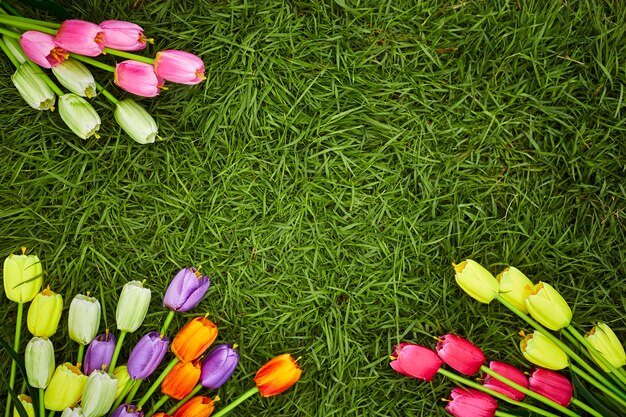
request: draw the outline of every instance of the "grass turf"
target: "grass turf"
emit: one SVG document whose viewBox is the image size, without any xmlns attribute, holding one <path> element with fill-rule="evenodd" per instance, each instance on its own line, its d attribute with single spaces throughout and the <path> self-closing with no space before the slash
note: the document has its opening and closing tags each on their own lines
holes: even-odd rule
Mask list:
<svg viewBox="0 0 626 417">
<path fill-rule="evenodd" d="M 440 377 L 426 384 L 397 375 L 388 364 L 393 345 L 402 340 L 434 345 L 431 336 L 455 331 L 483 347 L 488 357 L 527 366 L 516 351 L 522 323 L 497 304 L 482 306 L 463 294 L 454 283 L 451 262 L 471 257 L 495 272 L 514 264 L 535 281 L 544 280 L 561 290 L 573 308 L 575 321 L 585 326 L 596 320 L 607 320 L 624 341 L 625 171 L 626 10 L 613 1 L 414 1 L 256 2 L 138 1 L 91 1 L 62 2 L 75 17 L 89 20 L 126 19 L 142 24 L 156 41 L 155 49 L 176 48 L 198 53 L 207 65 L 207 81 L 195 87 L 175 86 L 154 100 L 141 100 L 157 116 L 164 141 L 148 147 L 135 144 L 117 128 L 105 99 L 95 100 L 103 118 L 102 139 L 83 141 L 73 136 L 56 114 L 39 113 L 25 106 L 10 84 L 11 62 L 0 60 L 1 145 L 0 162 L 0 253 L 3 257 L 25 245 L 42 258 L 47 282 L 68 301 L 78 292 L 102 293 L 106 325 L 114 329 L 114 308 L 121 285 L 132 279 L 146 280 L 155 297 L 142 332 L 159 328 L 166 314 L 159 304 L 168 281 L 180 267 L 199 264 L 213 278 L 209 294 L 193 314 L 208 313 L 221 329 L 218 340 L 239 343 L 242 361 L 234 377 L 218 392 L 224 404 L 249 387 L 258 366 L 283 351 L 302 357 L 303 378 L 293 389 L 274 399 L 251 399 L 232 416 L 428 416 L 445 414 L 441 401 L 454 385 Z M 65 339 L 66 314 L 54 339 L 59 361 L 75 358 L 76 346 Z M 1 335 L 12 339 L 16 306 L 3 298 Z M 180 328 L 191 315 L 179 315 L 171 328 Z M 140 334 L 128 337 L 122 360 Z"/>
</svg>

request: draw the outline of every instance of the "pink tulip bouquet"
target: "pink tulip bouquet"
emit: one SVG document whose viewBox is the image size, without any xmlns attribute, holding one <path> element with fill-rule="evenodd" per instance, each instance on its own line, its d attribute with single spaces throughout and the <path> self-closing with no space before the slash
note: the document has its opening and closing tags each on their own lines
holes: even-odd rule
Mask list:
<svg viewBox="0 0 626 417">
<path fill-rule="evenodd" d="M 132 139 L 141 144 L 152 143 L 159 139 L 157 122 L 140 104 L 130 98 L 120 100 L 96 81 L 86 65 L 96 67 L 111 73 L 114 84 L 128 93 L 142 97 L 155 97 L 167 89 L 165 82 L 190 85 L 198 84 L 205 79 L 205 67 L 201 58 L 189 52 L 177 50 L 159 50 L 153 58 L 132 53 L 145 49 L 153 40 L 145 36 L 143 28 L 132 22 L 107 20 L 98 24 L 82 20 L 72 19 L 58 23 L 36 20 L 10 14 L 14 10 L 2 3 L 0 7 L 0 48 L 16 68 L 12 80 L 18 92 L 31 107 L 41 111 L 58 109 L 62 119 L 74 134 L 84 139 L 98 136 L 101 120 L 98 114 L 88 100 L 100 93 L 115 107 L 114 117 L 120 126 Z M 113 66 L 95 59 L 104 54 L 122 59 Z M 50 70 L 60 85 L 51 78 L 46 70 Z"/>
</svg>

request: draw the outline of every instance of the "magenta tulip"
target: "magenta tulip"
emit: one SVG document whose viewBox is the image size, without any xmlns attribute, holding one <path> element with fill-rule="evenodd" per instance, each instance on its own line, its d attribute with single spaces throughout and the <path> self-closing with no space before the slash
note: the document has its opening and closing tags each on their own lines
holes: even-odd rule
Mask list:
<svg viewBox="0 0 626 417">
<path fill-rule="evenodd" d="M 198 57 L 188 52 L 176 50 L 165 50 L 157 53 L 154 62 L 155 71 L 158 76 L 168 81 L 183 84 L 197 84 L 205 79 L 204 72 L 204 62 Z"/>
<path fill-rule="evenodd" d="M 146 97 L 153 97 L 158 95 L 163 85 L 163 79 L 157 76 L 152 65 L 146 63 L 130 60 L 126 60 L 116 65 L 114 76 L 114 82 L 121 88 L 135 95 Z"/>
<path fill-rule="evenodd" d="M 445 408 L 450 414 L 456 417 L 493 417 L 498 407 L 496 400 L 489 395 L 474 389 L 457 387 L 452 390 L 449 401 Z"/>
<path fill-rule="evenodd" d="M 440 337 L 436 347 L 437 353 L 442 360 L 449 366 L 461 373 L 467 375 L 474 375 L 479 371 L 481 366 L 486 362 L 486 358 L 480 349 L 470 342 L 463 338 L 453 334 L 449 334 Z"/>
<path fill-rule="evenodd" d="M 195 268 L 186 268 L 179 271 L 171 281 L 166 291 L 163 302 L 163 306 L 177 312 L 186 312 L 190 310 L 198 304 L 204 296 L 208 289 L 210 284 L 209 278 L 200 272 Z"/>
<path fill-rule="evenodd" d="M 148 40 L 144 35 L 142 27 L 131 22 L 115 20 L 106 20 L 99 24 L 100 28 L 104 31 L 105 46 L 109 48 L 125 51 L 133 51 L 145 49 Z"/>
<path fill-rule="evenodd" d="M 401 374 L 411 377 L 427 381 L 432 380 L 440 368 L 443 362 L 434 351 L 420 345 L 408 343 L 401 343 L 395 347 L 391 357 L 392 359 L 390 366 L 395 370 Z"/>
<path fill-rule="evenodd" d="M 557 372 L 541 368 L 534 369 L 529 378 L 529 389 L 563 406 L 568 406 L 572 399 L 573 393 L 573 388 L 571 383 L 567 377 Z"/>
<path fill-rule="evenodd" d="M 238 350 L 229 344 L 222 344 L 211 351 L 202 361 L 201 367 L 200 384 L 206 388 L 216 390 L 224 384 L 232 374 L 236 368 L 239 358 Z"/>
<path fill-rule="evenodd" d="M 58 46 L 55 42 L 53 36 L 37 31 L 27 31 L 22 34 L 20 38 L 20 45 L 27 57 L 40 66 L 44 68 L 51 68 L 56 66 L 67 59 L 69 55 L 68 51 Z"/>
<path fill-rule="evenodd" d="M 60 47 L 74 53 L 92 57 L 100 55 L 105 46 L 105 35 L 103 30 L 97 25 L 88 21 L 78 20 L 66 20 L 60 26 L 55 37 L 55 44 Z"/>
<path fill-rule="evenodd" d="M 498 374 L 523 387 L 528 389 L 528 380 L 523 372 L 511 365 L 502 362 L 492 361 L 489 364 L 489 368 Z M 490 375 L 487 374 L 483 382 L 483 386 L 505 395 L 513 400 L 520 401 L 524 399 L 525 394 L 513 388 Z"/>
<path fill-rule="evenodd" d="M 111 417 L 143 417 L 144 413 L 140 408 L 132 404 L 124 403 L 119 406 L 111 415 Z"/>
<path fill-rule="evenodd" d="M 85 354 L 83 366 L 83 373 L 88 376 L 95 370 L 108 370 L 114 351 L 116 344 L 116 339 L 112 333 L 108 332 L 96 336 L 90 343 Z"/>
<path fill-rule="evenodd" d="M 150 376 L 156 369 L 163 359 L 168 349 L 169 343 L 169 339 L 165 336 L 161 336 L 159 332 L 154 331 L 146 334 L 140 339 L 133 349 L 128 359 L 127 368 L 129 374 L 132 379 L 144 379 Z"/>
</svg>

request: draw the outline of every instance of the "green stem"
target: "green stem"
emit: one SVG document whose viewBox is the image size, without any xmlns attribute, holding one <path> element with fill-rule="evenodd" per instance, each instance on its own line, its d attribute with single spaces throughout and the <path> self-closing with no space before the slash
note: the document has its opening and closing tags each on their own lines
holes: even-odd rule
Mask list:
<svg viewBox="0 0 626 417">
<path fill-rule="evenodd" d="M 137 379 L 139 380 L 135 380 L 132 384 L 132 388 L 129 393 L 125 401 L 127 403 L 131 403 L 133 400 L 141 385 L 143 381 L 142 379 Z"/>
<path fill-rule="evenodd" d="M 214 417 L 222 417 L 235 408 L 245 400 L 258 392 L 258 389 L 255 385 L 255 387 L 247 391 L 217 413 L 211 416 Z"/>
<path fill-rule="evenodd" d="M 171 398 L 167 395 L 163 395 L 159 400 L 159 401 L 152 406 L 150 410 L 145 416 L 146 417 L 150 417 L 166 402 Z"/>
<path fill-rule="evenodd" d="M 21 65 L 19 61 L 17 60 L 13 54 L 8 48 L 8 47 L 5 42 L 1 39 L 0 40 L 0 47 L 7 56 L 13 65 L 17 68 Z M 2 33 L 2 31 L 0 28 L 0 33 Z"/>
<path fill-rule="evenodd" d="M 168 410 L 166 414 L 171 415 L 172 415 L 184 404 L 199 392 L 203 387 L 201 384 L 198 384 L 188 395 L 179 401 L 173 406 Z"/>
<path fill-rule="evenodd" d="M 55 410 L 50 410 L 49 415 L 48 413 L 48 417 L 54 417 L 55 413 Z"/>
<path fill-rule="evenodd" d="M 495 416 L 504 417 L 517 417 L 519 416 L 507 413 L 500 411 L 496 411 L 495 414 Z"/>
<path fill-rule="evenodd" d="M 154 59 L 131 53 L 108 48 L 105 47 L 103 50 L 103 53 L 121 57 L 145 63 L 152 65 L 154 63 Z"/>
<path fill-rule="evenodd" d="M 571 402 L 571 404 L 572 404 L 579 408 L 596 417 L 603 417 L 602 414 L 601 414 L 584 403 L 574 398 L 573 398 Z"/>
<path fill-rule="evenodd" d="M 548 412 L 537 407 L 514 400 L 505 395 L 485 387 L 471 380 L 467 379 L 447 370 L 440 368 L 437 372 L 452 380 L 486 393 L 496 398 L 500 399 L 509 403 L 526 409 L 534 412 L 540 415 L 551 417 L 558 417 L 558 415 Z"/>
<path fill-rule="evenodd" d="M 566 415 L 573 417 L 581 417 L 580 415 L 547 398 L 528 389 L 514 382 L 499 374 L 487 367 L 483 365 L 480 369 L 485 373 L 530 397 L 531 397 L 545 404 L 546 405 L 555 409 Z"/>
<path fill-rule="evenodd" d="M 17 313 L 15 335 L 13 348 L 19 355 L 19 349 L 21 334 L 21 330 L 23 318 L 24 303 L 18 303 L 17 309 Z M 17 363 L 14 361 L 12 361 L 10 374 L 9 385 L 10 389 L 14 389 L 17 367 Z M 9 417 L 11 409 L 11 397 L 7 395 L 7 406 L 5 412 L 5 417 Z"/>
<path fill-rule="evenodd" d="M 161 335 L 165 335 L 175 315 L 175 312 L 170 310 L 161 329 L 160 333 Z"/>
<path fill-rule="evenodd" d="M 117 362 L 118 358 L 122 345 L 122 344 L 127 333 L 126 331 L 121 331 L 115 347 L 115 348 L 111 363 L 109 367 L 110 370 L 114 370 Z"/>
<path fill-rule="evenodd" d="M 105 89 L 101 84 L 97 83 L 96 82 L 96 87 L 98 91 L 102 93 L 111 103 L 115 105 L 119 104 L 119 100 Z"/>
<path fill-rule="evenodd" d="M 44 393 L 45 393 L 43 388 L 39 388 L 39 415 L 40 417 L 44 417 L 45 415 L 44 395 Z"/>
<path fill-rule="evenodd" d="M 21 16 L 19 12 L 8 4 L 4 3 L 5 2 L 0 2 L 0 4 L 7 12 L 3 11 L 5 10 L 0 9 L 2 12 L 2 14 L 9 14 L 16 16 Z"/>
<path fill-rule="evenodd" d="M 77 363 L 80 368 L 80 364 L 82 364 L 84 355 L 85 347 L 85 345 L 79 343 L 79 344 Z"/>
<path fill-rule="evenodd" d="M 18 39 L 22 36 L 20 34 L 7 29 L 1 28 L 0 29 L 0 33 L 13 38 Z"/>
<path fill-rule="evenodd" d="M 27 18 L 25 17 L 12 15 L 10 18 L 16 21 L 25 23 L 29 23 L 37 26 L 50 28 L 51 29 L 58 29 L 61 25 L 62 24 L 52 22 L 42 21 L 34 19 Z"/>
<path fill-rule="evenodd" d="M 140 407 L 142 407 L 156 390 L 161 383 L 165 378 L 166 376 L 178 362 L 178 358 L 174 358 L 167 366 L 162 372 L 159 376 L 154 382 L 146 393 L 137 404 Z"/>
<path fill-rule="evenodd" d="M 99 61 L 95 59 L 85 56 L 73 53 L 70 53 L 70 57 L 74 58 L 75 59 L 86 63 L 93 66 L 104 70 L 110 72 L 115 72 L 115 67 L 102 63 Z"/>
<path fill-rule="evenodd" d="M 46 27 L 38 25 L 15 19 L 14 17 L 5 15 L 0 15 L 0 23 L 21 29 L 38 31 L 52 35 L 56 35 L 56 30 Z"/>
<path fill-rule="evenodd" d="M 123 401 L 132 387 L 134 380 L 133 381 L 132 379 L 127 381 L 119 396 L 113 405 L 111 409 L 112 410 L 116 410 Z"/>
<path fill-rule="evenodd" d="M 570 369 L 575 373 L 584 379 L 592 385 L 606 394 L 622 405 L 624 407 L 626 407 L 626 401 L 618 395 L 612 391 L 608 389 L 596 380 L 583 371 L 574 364 L 570 364 Z"/>
</svg>

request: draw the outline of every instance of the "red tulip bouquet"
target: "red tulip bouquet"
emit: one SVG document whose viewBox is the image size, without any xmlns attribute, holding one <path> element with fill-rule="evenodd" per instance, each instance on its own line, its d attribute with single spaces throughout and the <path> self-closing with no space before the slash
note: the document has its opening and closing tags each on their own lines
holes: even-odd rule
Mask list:
<svg viewBox="0 0 626 417">
<path fill-rule="evenodd" d="M 151 301 L 151 290 L 140 281 L 127 282 L 122 288 L 116 310 L 117 336 L 108 329 L 99 334 L 101 313 L 100 301 L 89 295 L 76 295 L 70 303 L 68 318 L 68 332 L 71 339 L 79 344 L 76 362 L 56 363 L 55 352 L 50 337 L 57 332 L 64 304 L 62 296 L 47 288 L 42 291 L 43 273 L 38 256 L 26 255 L 25 247 L 20 255 L 11 255 L 5 260 L 3 278 L 5 293 L 9 299 L 18 303 L 17 322 L 13 348 L 0 337 L 0 344 L 13 358 L 5 417 L 13 415 L 11 411 L 22 417 L 53 417 L 56 412 L 62 412 L 61 417 L 152 417 L 207 417 L 213 413 L 217 397 L 211 398 L 207 394 L 220 388 L 234 373 L 239 361 L 238 345 L 224 343 L 208 351 L 218 337 L 218 328 L 206 315 L 193 318 L 170 341 L 168 330 L 175 314 L 190 311 L 202 300 L 209 288 L 210 279 L 195 268 L 185 268 L 179 271 L 170 282 L 163 299 L 163 307 L 170 310 L 160 330 L 151 330 L 144 334 L 130 351 L 125 364 L 118 366 L 126 334 L 135 332 L 142 326 Z M 223 416 L 247 398 L 257 393 L 264 397 L 280 394 L 299 381 L 301 369 L 291 355 L 284 353 L 260 368 L 254 380 L 256 386 L 220 410 L 215 416 Z M 27 324 L 32 337 L 21 354 L 20 345 L 24 306 L 28 301 Z M 17 395 L 14 390 L 19 366 L 30 395 Z M 169 352 L 172 356 L 153 382 L 144 390 L 140 390 L 142 383 L 157 372 Z M 160 398 L 153 400 L 154 393 L 160 389 Z M 158 412 L 170 401 L 167 412 Z M 140 391 L 144 394 L 135 401 Z"/>
<path fill-rule="evenodd" d="M 480 302 L 488 303 L 496 299 L 534 328 L 534 332 L 527 335 L 521 331 L 523 338 L 520 344 L 521 355 L 535 366 L 529 372 L 525 372 L 509 364 L 491 360 L 487 367 L 487 360 L 481 349 L 460 336 L 450 334 L 437 338 L 436 350 L 410 343 L 400 343 L 391 356 L 391 367 L 401 374 L 430 382 L 439 373 L 462 385 L 452 391 L 445 407 L 450 414 L 458 417 L 473 416 L 511 416 L 512 414 L 499 410 L 499 402 L 504 402 L 543 416 L 573 416 L 616 417 L 626 415 L 626 355 L 622 345 L 613 331 L 604 323 L 598 323 L 583 337 L 571 323 L 572 312 L 567 303 L 553 287 L 546 283 L 533 284 L 522 272 L 512 267 L 507 268 L 495 277 L 475 261 L 467 260 L 455 266 L 457 284 L 470 296 Z M 465 378 L 479 373 L 483 373 L 478 382 Z M 564 343 L 552 331 L 561 333 L 571 344 Z M 570 377 L 558 372 L 569 367 Z M 443 368 L 444 364 L 457 373 Z"/>
<path fill-rule="evenodd" d="M 72 19 L 58 23 L 31 19 L 12 14 L 16 11 L 3 2 L 0 6 L 0 48 L 17 69 L 11 79 L 19 93 L 30 106 L 37 110 L 54 110 L 56 105 L 63 121 L 78 136 L 84 139 L 98 136 L 101 121 L 100 117 L 88 100 L 100 93 L 115 107 L 114 118 L 125 132 L 138 143 L 152 143 L 159 138 L 157 124 L 151 115 L 139 104 L 130 98 L 120 100 L 98 83 L 85 64 L 110 72 L 116 85 L 127 92 L 140 97 L 154 97 L 167 88 L 165 82 L 191 85 L 201 83 L 205 78 L 205 68 L 202 59 L 192 53 L 176 50 L 164 50 L 157 52 L 154 58 L 133 53 L 145 49 L 153 40 L 145 36 L 142 28 L 133 22 L 109 20 L 98 23 Z M 113 65 L 96 60 L 102 53 L 123 59 Z M 50 70 L 60 86 L 43 70 Z"/>
</svg>

